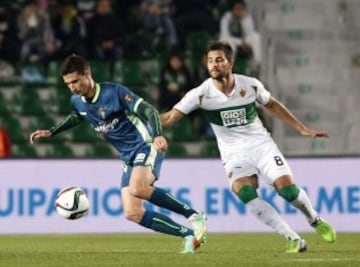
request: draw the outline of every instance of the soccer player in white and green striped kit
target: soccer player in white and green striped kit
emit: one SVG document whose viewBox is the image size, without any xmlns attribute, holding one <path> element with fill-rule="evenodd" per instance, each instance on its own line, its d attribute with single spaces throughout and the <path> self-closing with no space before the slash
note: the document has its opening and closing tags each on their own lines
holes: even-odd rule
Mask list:
<svg viewBox="0 0 360 267">
<path fill-rule="evenodd" d="M 247 207 L 254 216 L 280 234 L 286 238 L 287 242 L 286 252 L 291 253 L 301 252 L 307 250 L 307 244 L 279 215 L 276 210 L 257 195 L 258 181 L 259 177 L 263 178 L 266 183 L 272 186 L 283 199 L 290 203 L 304 214 L 308 222 L 326 242 L 333 242 L 337 239 L 334 228 L 322 218 L 314 209 L 305 191 L 296 185 L 290 168 L 286 160 L 259 118 L 256 103 L 263 105 L 274 115 L 296 130 L 302 135 L 315 138 L 320 137 L 328 137 L 327 133 L 308 128 L 301 122 L 278 100 L 269 93 L 261 82 L 254 78 L 232 73 L 233 63 L 233 52 L 229 44 L 222 42 L 214 42 L 209 45 L 205 55 L 205 60 L 210 77 L 199 86 L 191 90 L 169 111 L 160 115 L 164 129 L 169 127 L 184 116 L 197 109 L 201 109 L 210 123 L 215 134 L 222 161 L 232 190 Z"/>
</svg>

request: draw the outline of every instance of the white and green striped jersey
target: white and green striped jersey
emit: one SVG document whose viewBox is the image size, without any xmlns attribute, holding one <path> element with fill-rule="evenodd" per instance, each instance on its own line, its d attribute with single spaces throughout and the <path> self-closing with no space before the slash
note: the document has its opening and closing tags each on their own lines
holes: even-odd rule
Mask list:
<svg viewBox="0 0 360 267">
<path fill-rule="evenodd" d="M 213 128 L 222 158 L 231 153 L 247 149 L 251 146 L 262 143 L 264 140 L 268 140 L 270 136 L 260 120 L 257 112 L 256 102 L 265 105 L 268 103 L 271 95 L 264 87 L 264 85 L 257 79 L 237 74 L 233 74 L 235 79 L 235 84 L 233 92 L 228 96 L 223 93 L 215 87 L 212 78 L 208 78 L 199 86 L 189 91 L 174 108 L 185 114 L 189 114 L 192 110 L 201 109 Z"/>
</svg>

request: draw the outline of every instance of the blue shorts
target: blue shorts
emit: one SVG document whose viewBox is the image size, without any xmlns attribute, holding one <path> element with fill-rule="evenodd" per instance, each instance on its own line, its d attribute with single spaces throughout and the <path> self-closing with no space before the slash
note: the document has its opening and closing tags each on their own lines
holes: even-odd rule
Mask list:
<svg viewBox="0 0 360 267">
<path fill-rule="evenodd" d="M 152 145 L 145 145 L 138 150 L 135 156 L 133 161 L 129 163 L 123 163 L 122 170 L 123 168 L 123 173 L 122 178 L 121 187 L 129 186 L 130 176 L 131 178 L 132 169 L 137 166 L 151 166 L 155 178 L 155 182 L 159 178 L 161 166 L 162 162 L 165 157 L 165 153 L 162 153 L 155 149 L 156 148 Z"/>
</svg>

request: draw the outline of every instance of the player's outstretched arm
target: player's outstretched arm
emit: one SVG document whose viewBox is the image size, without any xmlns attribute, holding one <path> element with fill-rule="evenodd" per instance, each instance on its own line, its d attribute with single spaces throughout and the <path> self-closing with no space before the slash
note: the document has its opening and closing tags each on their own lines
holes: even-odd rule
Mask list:
<svg viewBox="0 0 360 267">
<path fill-rule="evenodd" d="M 272 96 L 269 102 L 266 106 L 266 107 L 270 112 L 283 121 L 299 132 L 301 135 L 315 138 L 318 137 L 329 137 L 327 133 L 324 131 L 320 131 L 308 128 L 287 109 L 280 101 L 273 97 Z"/>
<path fill-rule="evenodd" d="M 164 113 L 162 113 L 160 114 L 160 118 L 162 125 L 164 129 L 169 128 L 184 116 L 185 115 L 176 109 L 173 109 L 169 111 Z"/>
<path fill-rule="evenodd" d="M 65 119 L 54 126 L 47 130 L 38 130 L 34 132 L 30 135 L 30 143 L 33 144 L 36 139 L 43 138 L 54 136 L 59 133 L 71 128 L 75 126 L 83 121 L 82 117 L 77 113 L 74 111 L 69 114 Z"/>
</svg>

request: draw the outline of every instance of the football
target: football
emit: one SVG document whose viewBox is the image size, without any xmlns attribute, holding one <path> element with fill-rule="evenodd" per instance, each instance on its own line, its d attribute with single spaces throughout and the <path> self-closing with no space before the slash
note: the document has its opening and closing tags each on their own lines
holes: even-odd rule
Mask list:
<svg viewBox="0 0 360 267">
<path fill-rule="evenodd" d="M 67 219 L 73 220 L 78 219 L 84 216 L 87 212 L 89 208 L 89 202 L 86 194 L 84 190 L 79 187 L 67 187 L 60 191 L 57 196 L 56 201 L 56 209 L 59 215 Z"/>
</svg>

